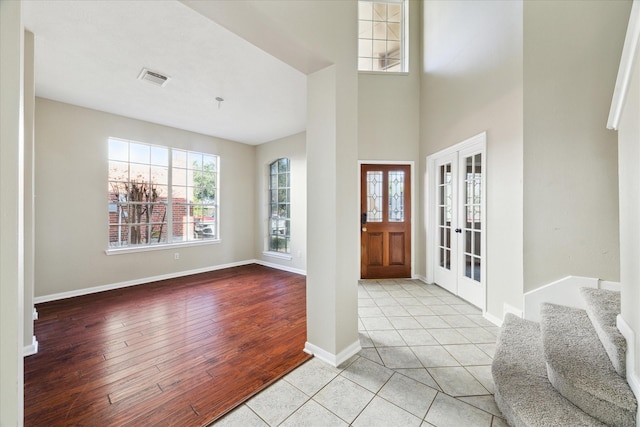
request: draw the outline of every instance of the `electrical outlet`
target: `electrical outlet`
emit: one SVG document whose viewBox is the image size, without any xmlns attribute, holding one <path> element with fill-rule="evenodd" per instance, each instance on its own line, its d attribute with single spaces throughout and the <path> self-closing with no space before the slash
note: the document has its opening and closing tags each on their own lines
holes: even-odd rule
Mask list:
<svg viewBox="0 0 640 427">
<path fill-rule="evenodd" d="M 178 260 L 180 259 L 180 255 L 179 252 L 175 252 L 177 253 L 174 253 L 174 260 Z"/>
</svg>

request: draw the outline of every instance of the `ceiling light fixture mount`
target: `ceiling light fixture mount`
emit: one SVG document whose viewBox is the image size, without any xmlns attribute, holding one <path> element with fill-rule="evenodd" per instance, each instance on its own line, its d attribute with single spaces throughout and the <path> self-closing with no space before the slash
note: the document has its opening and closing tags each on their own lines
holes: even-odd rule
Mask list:
<svg viewBox="0 0 640 427">
<path fill-rule="evenodd" d="M 224 98 L 220 97 L 216 97 L 215 99 L 218 103 L 218 109 L 220 109 L 221 104 L 224 100 Z"/>
</svg>

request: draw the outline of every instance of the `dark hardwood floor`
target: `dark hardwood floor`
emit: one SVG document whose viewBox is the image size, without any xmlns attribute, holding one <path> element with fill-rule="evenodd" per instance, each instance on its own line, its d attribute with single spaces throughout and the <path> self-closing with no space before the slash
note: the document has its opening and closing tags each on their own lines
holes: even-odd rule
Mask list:
<svg viewBox="0 0 640 427">
<path fill-rule="evenodd" d="M 143 426 L 158 425 L 197 426 L 208 424 L 310 358 L 303 350 L 306 339 L 306 281 L 304 276 L 255 265 L 248 265 L 41 304 L 37 306 L 39 318 L 35 323 L 35 333 L 39 343 L 39 353 L 25 358 L 25 426 Z"/>
</svg>

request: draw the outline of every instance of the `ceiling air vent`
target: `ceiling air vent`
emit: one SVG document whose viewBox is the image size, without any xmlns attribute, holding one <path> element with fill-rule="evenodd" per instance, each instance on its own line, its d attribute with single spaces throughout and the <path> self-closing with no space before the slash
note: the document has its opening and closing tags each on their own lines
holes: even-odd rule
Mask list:
<svg viewBox="0 0 640 427">
<path fill-rule="evenodd" d="M 170 77 L 164 75 L 160 73 L 150 70 L 146 68 L 143 68 L 138 77 L 138 79 L 149 82 L 155 85 L 162 87 L 166 85 L 170 78 Z"/>
</svg>

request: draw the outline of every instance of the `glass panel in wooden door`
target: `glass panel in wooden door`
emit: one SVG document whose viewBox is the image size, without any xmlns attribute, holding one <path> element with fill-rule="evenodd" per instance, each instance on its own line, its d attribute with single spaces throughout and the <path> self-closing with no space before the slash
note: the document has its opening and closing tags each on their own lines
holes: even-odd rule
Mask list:
<svg viewBox="0 0 640 427">
<path fill-rule="evenodd" d="M 483 256 L 481 250 L 482 246 L 483 222 L 482 208 L 483 170 L 483 161 L 481 152 L 467 155 L 463 155 L 460 160 L 462 196 L 461 200 L 462 208 L 460 224 L 462 225 L 462 247 L 460 264 L 459 295 L 477 306 L 483 306 L 482 282 Z"/>
<path fill-rule="evenodd" d="M 436 235 L 434 236 L 437 241 L 436 246 L 436 255 L 435 282 L 446 289 L 455 293 L 456 291 L 455 275 L 456 265 L 455 249 L 456 245 L 456 237 L 454 229 L 455 211 L 456 176 L 454 172 L 456 165 L 454 156 L 449 156 L 440 160 L 437 165 L 436 180 Z"/>
</svg>

